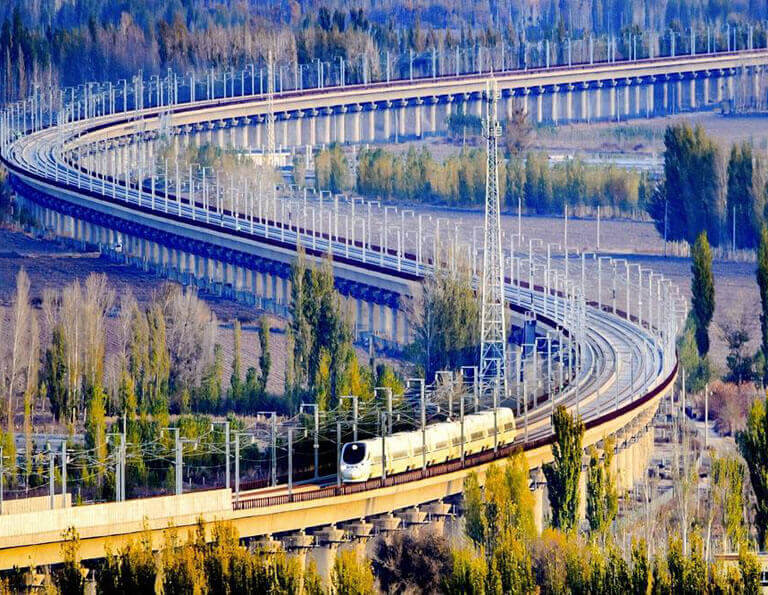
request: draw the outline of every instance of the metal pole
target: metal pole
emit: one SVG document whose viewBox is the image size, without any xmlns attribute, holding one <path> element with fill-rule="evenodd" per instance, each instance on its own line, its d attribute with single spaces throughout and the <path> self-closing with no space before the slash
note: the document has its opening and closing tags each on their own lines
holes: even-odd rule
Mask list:
<svg viewBox="0 0 768 595">
<path fill-rule="evenodd" d="M 341 487 L 341 475 L 340 471 L 341 457 L 341 422 L 337 420 L 336 424 L 337 436 L 336 444 L 337 448 L 336 458 L 337 466 L 337 487 Z"/>
<path fill-rule="evenodd" d="M 239 500 L 240 488 L 240 437 L 241 435 L 238 431 L 235 435 L 235 501 L 238 502 Z"/>
<path fill-rule="evenodd" d="M 54 474 L 54 452 L 51 446 L 48 444 L 49 460 L 49 488 L 50 508 L 52 511 L 55 507 Z"/>
<path fill-rule="evenodd" d="M 289 497 L 292 496 L 293 484 L 293 451 L 292 447 L 293 441 L 293 428 L 289 426 L 288 431 L 288 493 Z"/>
<path fill-rule="evenodd" d="M 425 397 L 425 390 L 424 379 L 420 379 L 420 415 L 422 439 L 422 469 L 426 470 L 426 420 Z"/>
</svg>

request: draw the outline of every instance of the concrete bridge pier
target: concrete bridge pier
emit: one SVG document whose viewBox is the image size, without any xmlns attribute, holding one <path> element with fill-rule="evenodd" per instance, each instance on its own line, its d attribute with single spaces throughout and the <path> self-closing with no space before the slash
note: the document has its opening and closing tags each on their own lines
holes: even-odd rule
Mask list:
<svg viewBox="0 0 768 595">
<path fill-rule="evenodd" d="M 282 133 L 282 137 L 278 144 L 279 144 L 281 148 L 286 149 L 289 145 L 289 137 L 288 133 L 290 116 L 290 112 L 283 112 L 280 121 Z"/>
<path fill-rule="evenodd" d="M 391 117 L 392 101 L 387 100 L 383 111 L 384 123 L 384 140 L 388 141 L 392 138 L 391 125 Z"/>
<path fill-rule="evenodd" d="M 282 545 L 280 541 L 274 539 L 271 534 L 266 534 L 250 542 L 249 546 L 249 550 L 265 554 L 274 554 L 282 550 Z"/>
<path fill-rule="evenodd" d="M 302 138 L 304 113 L 302 110 L 298 110 L 296 113 L 295 138 L 295 146 L 300 148 L 303 144 L 303 140 Z"/>
<path fill-rule="evenodd" d="M 318 110 L 313 108 L 308 112 L 310 116 L 308 124 L 309 124 L 309 142 L 310 146 L 314 147 L 317 143 L 317 122 Z"/>
<path fill-rule="evenodd" d="M 633 89 L 632 84 L 633 82 L 631 78 L 626 78 L 624 88 L 624 119 L 627 120 L 629 119 L 632 113 L 632 101 Z"/>
<path fill-rule="evenodd" d="M 361 107 L 358 103 L 350 108 L 352 112 L 352 143 L 360 143 L 361 139 Z"/>
<path fill-rule="evenodd" d="M 339 107 L 339 112 L 337 113 L 336 122 L 337 129 L 336 132 L 336 141 L 341 144 L 346 144 L 346 115 L 348 108 L 343 105 Z"/>
<path fill-rule="evenodd" d="M 319 575 L 328 583 L 330 580 L 335 560 L 339 546 L 346 541 L 344 531 L 332 525 L 331 525 L 314 533 L 316 546 L 312 551 L 312 555 L 315 561 Z"/>
<path fill-rule="evenodd" d="M 376 124 L 375 117 L 377 106 L 376 102 L 371 102 L 368 113 L 368 140 L 371 144 L 376 142 Z"/>
<path fill-rule="evenodd" d="M 544 91 L 543 87 L 539 87 L 538 92 L 536 98 L 536 121 L 538 124 L 542 124 L 543 114 L 543 97 Z"/>
<path fill-rule="evenodd" d="M 438 534 L 445 535 L 446 521 L 451 515 L 451 504 L 439 500 L 439 501 L 429 503 L 423 506 L 422 509 L 427 515 L 426 519 L 429 524 L 430 529 Z"/>
<path fill-rule="evenodd" d="M 617 109 L 617 81 L 613 80 L 609 82 L 610 87 L 609 89 L 610 111 L 610 118 L 612 121 L 616 120 L 618 116 Z"/>
<path fill-rule="evenodd" d="M 655 89 L 655 77 L 652 77 L 650 83 L 646 84 L 645 88 L 646 94 L 646 117 L 651 118 L 655 113 L 654 97 Z"/>
<path fill-rule="evenodd" d="M 325 108 L 324 113 L 325 114 L 324 119 L 325 126 L 324 135 L 324 142 L 327 146 L 331 144 L 331 132 L 333 112 L 332 108 Z"/>
<path fill-rule="evenodd" d="M 728 69 L 727 82 L 728 95 L 728 99 L 733 102 L 735 98 L 734 87 L 735 69 L 730 68 L 732 69 Z"/>
<path fill-rule="evenodd" d="M 551 97 L 551 117 L 553 125 L 558 125 L 559 113 L 559 85 L 554 85 Z"/>
<path fill-rule="evenodd" d="M 691 73 L 690 86 L 690 108 L 694 111 L 697 107 L 697 100 L 696 93 L 697 95 L 696 77 L 696 73 Z"/>
<path fill-rule="evenodd" d="M 454 100 L 454 96 L 450 94 L 446 96 L 445 111 L 445 117 L 446 121 L 449 119 L 452 113 L 452 104 Z"/>
<path fill-rule="evenodd" d="M 545 526 L 545 504 L 546 480 L 541 468 L 537 467 L 529 471 L 530 486 L 533 496 L 533 513 L 535 526 L 539 535 Z"/>
<path fill-rule="evenodd" d="M 430 134 L 434 137 L 437 133 L 437 106 L 438 98 L 433 96 L 428 100 L 429 104 L 429 118 Z"/>
<path fill-rule="evenodd" d="M 286 536 L 281 539 L 283 549 L 298 560 L 302 571 L 306 570 L 308 554 L 313 546 L 315 540 L 313 536 L 307 534 L 303 529 Z"/>
<path fill-rule="evenodd" d="M 400 101 L 400 105 L 397 116 L 398 118 L 398 133 L 401 140 L 406 136 L 406 126 L 407 104 L 409 103 L 404 99 Z"/>
<path fill-rule="evenodd" d="M 350 540 L 348 544 L 359 560 L 366 559 L 366 549 L 373 535 L 373 524 L 365 521 L 365 519 L 360 519 L 360 521 L 345 524 L 344 528 Z"/>
<path fill-rule="evenodd" d="M 526 88 L 522 90 L 521 108 L 524 115 L 527 119 L 529 113 L 528 98 L 530 94 L 530 88 Z"/>
<path fill-rule="evenodd" d="M 405 528 L 409 528 L 423 525 L 427 523 L 427 513 L 419 507 L 413 507 L 404 510 L 396 511 L 394 515 L 401 519 L 402 525 Z"/>
<path fill-rule="evenodd" d="M 602 117 L 602 90 L 603 84 L 600 80 L 596 83 L 595 92 L 594 111 L 593 118 L 598 122 Z"/>
</svg>

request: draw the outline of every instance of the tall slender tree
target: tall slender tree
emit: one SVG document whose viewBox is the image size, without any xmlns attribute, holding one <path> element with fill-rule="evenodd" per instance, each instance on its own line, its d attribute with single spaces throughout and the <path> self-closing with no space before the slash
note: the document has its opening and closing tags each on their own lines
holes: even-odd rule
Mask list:
<svg viewBox="0 0 768 595">
<path fill-rule="evenodd" d="M 552 417 L 555 439 L 552 445 L 553 462 L 544 466 L 543 470 L 548 483 L 548 495 L 552 513 L 551 523 L 553 527 L 567 532 L 576 528 L 579 502 L 579 481 L 581 469 L 582 447 L 582 441 L 585 429 L 583 422 L 569 413 L 565 407 L 561 405 L 555 411 Z"/>
<path fill-rule="evenodd" d="M 710 343 L 708 330 L 714 313 L 715 303 L 715 294 L 714 279 L 712 269 L 712 252 L 708 241 L 706 232 L 701 232 L 698 237 L 693 247 L 691 272 L 692 272 L 691 290 L 692 296 L 692 315 L 695 325 L 695 337 L 700 356 L 705 356 L 709 350 Z"/>
<path fill-rule="evenodd" d="M 755 511 L 755 525 L 758 536 L 758 542 L 762 547 L 766 547 L 766 537 L 768 533 L 768 459 L 765 455 L 768 451 L 768 398 L 756 400 L 753 404 L 747 419 L 746 428 L 741 432 L 737 433 L 736 440 L 741 454 L 746 462 L 756 502 Z"/>
<path fill-rule="evenodd" d="M 763 370 L 759 371 L 762 374 L 763 384 L 768 384 L 768 227 L 763 225 L 760 236 L 760 241 L 757 258 L 757 269 L 756 274 L 760 297 L 761 307 L 760 323 L 761 325 L 761 346 L 763 366 Z"/>
</svg>

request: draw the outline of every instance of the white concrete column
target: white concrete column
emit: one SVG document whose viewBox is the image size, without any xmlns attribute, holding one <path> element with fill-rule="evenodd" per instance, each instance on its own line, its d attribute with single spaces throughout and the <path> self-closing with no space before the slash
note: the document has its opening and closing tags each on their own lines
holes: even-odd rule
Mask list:
<svg viewBox="0 0 768 595">
<path fill-rule="evenodd" d="M 615 120 L 617 116 L 616 90 L 616 81 L 612 80 L 609 84 L 610 84 L 609 94 L 610 100 L 610 119 Z"/>
<path fill-rule="evenodd" d="M 724 84 L 723 75 L 723 71 L 719 69 L 717 77 L 715 81 L 716 85 L 716 102 L 721 103 L 723 99 L 723 88 Z"/>
<path fill-rule="evenodd" d="M 353 142 L 357 144 L 361 142 L 361 134 L 360 130 L 361 126 L 361 105 L 356 105 L 352 107 L 353 113 L 352 117 L 353 119 Z"/>
<path fill-rule="evenodd" d="M 559 110 L 558 102 L 559 96 L 559 86 L 554 84 L 553 88 L 551 100 L 551 116 L 552 122 L 556 125 L 558 124 Z"/>
<path fill-rule="evenodd" d="M 430 109 L 430 134 L 434 136 L 437 131 L 437 97 L 432 97 L 430 100 L 429 111 Z"/>
<path fill-rule="evenodd" d="M 301 147 L 303 143 L 302 140 L 302 131 L 304 114 L 300 109 L 296 115 L 296 125 L 295 142 L 294 146 Z"/>
<path fill-rule="evenodd" d="M 406 136 L 406 124 L 407 104 L 407 100 L 401 100 L 399 109 L 398 114 L 398 123 L 399 131 L 398 133 L 401 139 Z"/>
<path fill-rule="evenodd" d="M 625 79 L 624 96 L 624 113 L 625 119 L 628 119 L 630 115 L 630 106 L 631 84 L 632 82 L 630 78 Z"/>
<path fill-rule="evenodd" d="M 568 84 L 566 94 L 566 114 L 565 118 L 567 124 L 573 120 L 573 90 L 574 86 L 572 84 Z"/>
<path fill-rule="evenodd" d="M 703 73 L 703 102 L 705 106 L 710 105 L 710 74 L 708 70 Z"/>
<path fill-rule="evenodd" d="M 728 94 L 728 99 L 733 102 L 735 98 L 734 89 L 734 69 L 729 69 L 727 78 Z"/>
<path fill-rule="evenodd" d="M 389 101 L 387 101 L 384 108 L 383 112 L 384 120 L 384 140 L 389 141 L 392 135 L 391 128 L 391 113 L 392 103 Z"/>
<path fill-rule="evenodd" d="M 530 93 L 530 88 L 526 88 L 522 90 L 522 108 L 523 114 L 527 117 L 529 112 L 528 101 L 528 97 Z"/>
<path fill-rule="evenodd" d="M 696 96 L 696 73 L 692 73 L 690 81 L 690 106 L 692 110 L 696 109 L 697 105 Z"/>
<path fill-rule="evenodd" d="M 399 330 L 398 319 L 398 311 L 396 307 L 388 308 L 391 313 L 392 326 L 391 329 L 391 339 L 396 342 L 398 341 L 398 334 Z"/>
<path fill-rule="evenodd" d="M 337 115 L 337 142 L 344 144 L 346 143 L 346 114 L 349 109 L 345 106 L 341 106 Z"/>
<path fill-rule="evenodd" d="M 375 116 L 377 104 L 373 102 L 370 104 L 369 113 L 368 111 L 369 122 L 368 139 L 370 143 L 375 143 L 376 139 Z"/>
<path fill-rule="evenodd" d="M 282 120 L 282 146 L 285 150 L 289 145 L 288 133 L 290 114 L 289 112 L 284 112 Z"/>
<path fill-rule="evenodd" d="M 324 142 L 327 146 L 331 144 L 331 131 L 333 112 L 332 108 L 325 108 L 325 135 Z"/>
<path fill-rule="evenodd" d="M 538 90 L 536 101 L 537 101 L 537 106 L 536 119 L 537 123 L 541 124 L 543 116 L 543 95 L 544 89 L 540 86 Z"/>
<path fill-rule="evenodd" d="M 683 106 L 682 99 L 683 101 L 682 94 L 682 77 L 678 76 L 676 83 L 676 107 L 677 111 L 682 111 L 682 104 Z"/>
<path fill-rule="evenodd" d="M 581 87 L 580 98 L 580 109 L 579 120 L 584 121 L 589 121 L 588 106 L 588 101 L 589 87 L 587 83 L 582 83 Z"/>
<path fill-rule="evenodd" d="M 423 134 L 422 131 L 422 110 L 423 99 L 417 98 L 415 102 L 414 110 L 415 114 L 415 128 L 414 130 L 416 138 L 421 138 Z"/>
<path fill-rule="evenodd" d="M 256 134 L 256 147 L 263 149 L 263 140 L 262 136 L 263 124 L 263 116 L 256 116 L 254 125 Z"/>
<path fill-rule="evenodd" d="M 603 85 L 602 81 L 598 81 L 596 85 L 595 92 L 595 97 L 593 115 L 594 120 L 600 120 L 602 116 L 602 89 Z"/>
<path fill-rule="evenodd" d="M 310 134 L 309 144 L 314 147 L 317 143 L 317 110 L 313 108 L 310 112 L 309 125 L 309 136 Z"/>
</svg>

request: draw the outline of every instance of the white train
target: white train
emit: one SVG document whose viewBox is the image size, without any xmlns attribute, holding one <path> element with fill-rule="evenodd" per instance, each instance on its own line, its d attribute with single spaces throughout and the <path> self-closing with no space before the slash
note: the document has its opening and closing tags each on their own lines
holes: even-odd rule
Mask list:
<svg viewBox="0 0 768 595">
<path fill-rule="evenodd" d="M 382 476 L 382 437 L 369 439 L 345 444 L 342 448 L 340 470 L 343 482 L 360 482 Z M 421 468 L 423 463 L 422 442 L 422 430 L 394 433 L 384 439 L 386 475 Z M 460 458 L 462 433 L 460 420 L 441 422 L 427 426 L 425 433 L 426 455 L 426 464 L 431 465 Z M 494 411 L 490 410 L 464 416 L 464 456 L 494 448 Z M 513 409 L 500 407 L 496 411 L 496 422 L 498 430 L 497 444 L 501 446 L 512 443 L 515 438 L 515 422 Z"/>
</svg>

